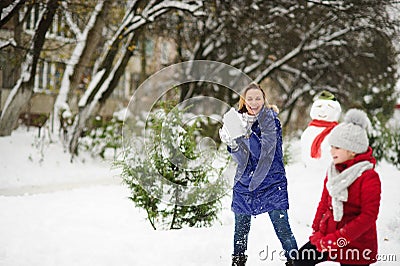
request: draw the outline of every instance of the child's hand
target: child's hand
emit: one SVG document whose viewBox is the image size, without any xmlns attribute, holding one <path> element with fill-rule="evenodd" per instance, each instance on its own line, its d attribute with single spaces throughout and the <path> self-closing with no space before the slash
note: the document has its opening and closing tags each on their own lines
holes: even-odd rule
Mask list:
<svg viewBox="0 0 400 266">
<path fill-rule="evenodd" d="M 317 251 L 321 252 L 321 253 L 325 251 L 327 251 L 327 250 L 322 244 L 322 239 L 321 239 L 314 244 L 316 247 Z"/>
<path fill-rule="evenodd" d="M 314 231 L 310 237 L 309 236 L 310 243 L 316 246 L 317 246 L 317 242 L 318 244 L 321 240 L 323 236 L 319 231 Z"/>
<path fill-rule="evenodd" d="M 341 248 L 346 246 L 349 242 L 348 240 L 339 233 L 339 231 L 337 231 L 334 233 L 329 234 L 321 239 L 320 244 L 322 250 L 328 250 Z"/>
</svg>

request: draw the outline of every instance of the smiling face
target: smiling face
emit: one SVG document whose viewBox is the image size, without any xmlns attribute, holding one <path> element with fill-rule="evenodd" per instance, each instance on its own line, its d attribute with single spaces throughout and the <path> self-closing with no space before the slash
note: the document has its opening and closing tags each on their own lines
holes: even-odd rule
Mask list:
<svg viewBox="0 0 400 266">
<path fill-rule="evenodd" d="M 330 100 L 323 100 L 317 99 L 313 104 L 311 108 L 310 115 L 312 119 L 319 120 L 327 121 L 331 122 L 338 121 L 339 118 L 341 113 L 341 107 L 338 101 Z"/>
<path fill-rule="evenodd" d="M 334 164 L 339 164 L 354 158 L 356 154 L 356 153 L 340 148 L 339 147 L 331 146 L 331 154 Z"/>
<path fill-rule="evenodd" d="M 264 105 L 265 102 L 262 91 L 259 89 L 251 89 L 247 91 L 245 95 L 245 103 L 247 111 L 249 115 L 257 115 L 261 110 Z"/>
</svg>

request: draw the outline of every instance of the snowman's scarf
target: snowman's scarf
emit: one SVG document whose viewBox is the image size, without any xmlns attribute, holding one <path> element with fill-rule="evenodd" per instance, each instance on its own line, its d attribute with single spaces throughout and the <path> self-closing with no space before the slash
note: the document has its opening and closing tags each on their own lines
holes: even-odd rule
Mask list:
<svg viewBox="0 0 400 266">
<path fill-rule="evenodd" d="M 320 158 L 321 156 L 321 144 L 325 138 L 338 123 L 334 121 L 332 122 L 314 119 L 310 122 L 308 126 L 322 127 L 326 127 L 325 128 L 321 133 L 316 136 L 311 146 L 311 157 L 314 158 Z"/>
<path fill-rule="evenodd" d="M 341 221 L 343 214 L 343 202 L 346 202 L 348 199 L 348 187 L 365 171 L 373 168 L 373 164 L 367 161 L 362 161 L 351 166 L 340 173 L 332 162 L 327 172 L 328 178 L 326 185 L 329 194 L 332 198 L 332 202 L 333 216 L 335 221 Z"/>
</svg>

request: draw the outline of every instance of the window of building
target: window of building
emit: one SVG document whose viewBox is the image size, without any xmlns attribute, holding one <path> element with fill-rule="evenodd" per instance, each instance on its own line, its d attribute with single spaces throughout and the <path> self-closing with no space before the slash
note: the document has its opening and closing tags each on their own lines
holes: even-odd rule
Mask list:
<svg viewBox="0 0 400 266">
<path fill-rule="evenodd" d="M 34 88 L 36 92 L 46 92 L 51 93 L 58 92 L 60 88 L 63 74 L 65 69 L 65 65 L 60 62 L 49 62 L 40 60 L 38 63 L 35 78 Z"/>
<path fill-rule="evenodd" d="M 65 21 L 65 17 L 60 9 L 54 16 L 52 24 L 49 29 L 47 33 L 49 38 L 61 37 L 64 38 L 72 38 L 72 34 L 68 26 Z M 39 16 L 44 6 L 38 3 L 33 6 L 31 10 L 25 9 L 25 12 L 28 12 L 26 20 L 24 24 L 24 29 L 27 33 L 31 33 L 36 29 L 36 25 L 39 21 Z"/>
</svg>

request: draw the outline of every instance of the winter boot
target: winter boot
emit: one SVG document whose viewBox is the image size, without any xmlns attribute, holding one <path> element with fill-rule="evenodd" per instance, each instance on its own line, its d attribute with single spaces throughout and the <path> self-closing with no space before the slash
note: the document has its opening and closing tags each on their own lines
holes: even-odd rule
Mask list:
<svg viewBox="0 0 400 266">
<path fill-rule="evenodd" d="M 245 266 L 247 259 L 247 255 L 232 255 L 232 266 Z"/>
<path fill-rule="evenodd" d="M 288 260 L 285 264 L 285 266 L 294 266 L 294 261 L 292 260 Z"/>
</svg>

